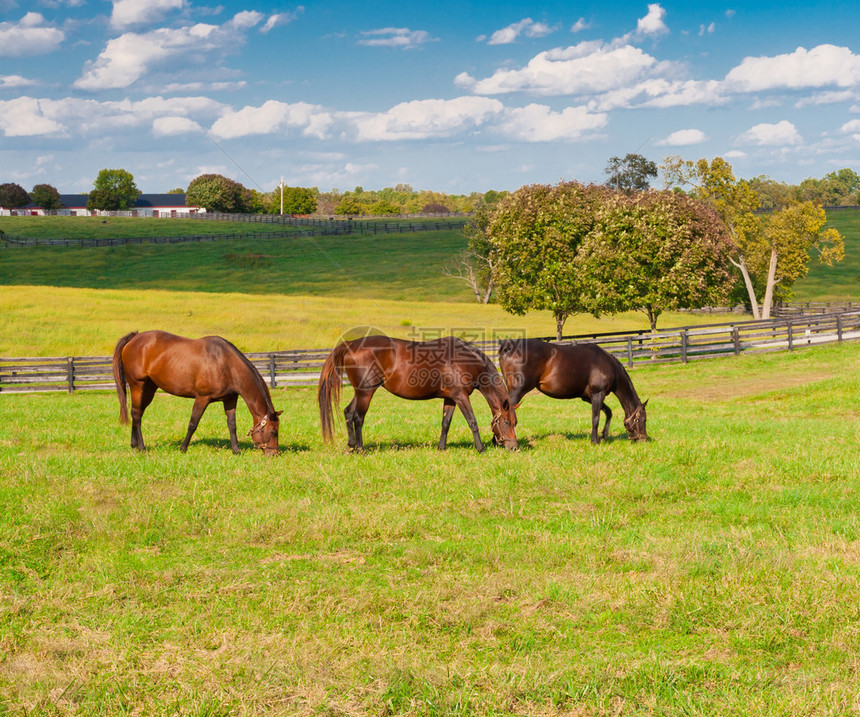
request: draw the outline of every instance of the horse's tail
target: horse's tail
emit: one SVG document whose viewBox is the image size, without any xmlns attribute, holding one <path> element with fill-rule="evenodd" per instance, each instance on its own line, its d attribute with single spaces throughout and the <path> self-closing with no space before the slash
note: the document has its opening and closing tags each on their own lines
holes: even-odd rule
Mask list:
<svg viewBox="0 0 860 717">
<path fill-rule="evenodd" d="M 137 335 L 137 332 L 131 332 L 120 339 L 115 347 L 112 361 L 113 375 L 120 406 L 120 423 L 127 424 L 129 420 L 127 406 L 126 381 L 126 377 L 121 355 L 123 349 L 129 342 L 133 338 Z"/>
<path fill-rule="evenodd" d="M 349 349 L 347 343 L 340 343 L 327 358 L 322 368 L 318 385 L 318 399 L 323 439 L 330 442 L 333 437 L 333 416 L 334 406 L 339 403 L 342 384 L 342 378 L 344 358 Z"/>
</svg>

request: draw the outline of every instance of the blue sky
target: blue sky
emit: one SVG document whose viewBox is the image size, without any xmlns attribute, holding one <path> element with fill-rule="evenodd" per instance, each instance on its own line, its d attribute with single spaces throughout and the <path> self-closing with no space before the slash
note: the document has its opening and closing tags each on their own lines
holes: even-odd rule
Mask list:
<svg viewBox="0 0 860 717">
<path fill-rule="evenodd" d="M 636 151 L 658 163 L 668 155 L 727 158 L 741 177 L 766 176 L 793 183 L 845 167 L 860 169 L 860 2 L 728 2 L 449 2 L 337 2 L 290 4 L 261 0 L 208 4 L 194 0 L 0 0 L 0 182 L 51 183 L 62 192 L 88 192 L 100 168 L 125 168 L 145 193 L 184 187 L 200 173 L 217 172 L 267 192 L 283 178 L 289 186 L 378 189 L 402 183 L 452 194 L 571 180 L 602 182 L 608 158 Z"/>
</svg>

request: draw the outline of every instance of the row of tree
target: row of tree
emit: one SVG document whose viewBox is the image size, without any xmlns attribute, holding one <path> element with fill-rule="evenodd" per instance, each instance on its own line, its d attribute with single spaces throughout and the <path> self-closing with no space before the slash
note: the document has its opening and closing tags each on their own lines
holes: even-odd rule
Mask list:
<svg viewBox="0 0 860 717">
<path fill-rule="evenodd" d="M 486 203 L 492 205 L 508 193 L 492 191 L 453 195 L 427 190 L 415 190 L 407 183 L 377 190 L 366 190 L 360 187 L 345 192 L 335 189 L 322 193 L 316 188 L 291 187 L 280 184 L 268 193 L 249 188 L 220 174 L 204 174 L 192 180 L 187 189 L 173 189 L 170 193 L 186 193 L 189 204 L 205 207 L 209 211 L 233 213 L 263 213 L 384 216 L 388 215 L 426 213 L 473 213 Z M 793 202 L 809 201 L 828 206 L 860 205 L 860 174 L 846 168 L 829 173 L 820 179 L 809 178 L 797 185 L 782 184 L 763 175 L 748 181 L 748 185 L 758 195 L 760 208 L 766 210 L 783 207 Z M 133 207 L 140 193 L 132 174 L 125 169 L 104 169 L 99 172 L 88 198 L 87 207 L 92 210 L 123 210 Z M 628 154 L 624 157 L 612 157 L 606 166 L 607 186 L 623 192 L 646 190 L 658 175 L 658 165 L 639 154 Z M 32 203 L 47 210 L 61 208 L 59 192 L 50 184 L 37 184 L 30 193 L 14 182 L 0 185 L 0 208 L 19 208 Z M 678 187 L 672 168 L 682 159 L 669 156 L 661 167 L 667 187 Z"/>
<path fill-rule="evenodd" d="M 5 183 L 0 185 L 0 208 L 14 209 L 26 206 L 32 203 L 47 210 L 53 210 L 58 209 L 62 206 L 58 190 L 49 184 L 36 184 L 29 193 L 16 183 Z"/>
<path fill-rule="evenodd" d="M 835 229 L 825 229 L 826 213 L 817 201 L 788 198 L 771 212 L 760 212 L 762 202 L 751 182 L 734 177 L 731 166 L 721 158 L 692 162 L 668 157 L 662 167 L 671 189 L 656 191 L 624 187 L 619 172 L 613 174 L 612 186 L 574 183 L 525 186 L 494 204 L 484 203 L 465 230 L 469 248 L 447 272 L 469 283 L 478 301 L 488 301 L 493 291 L 504 309 L 519 315 L 531 310 L 550 310 L 554 315 L 559 339 L 568 316 L 578 313 L 605 314 L 638 309 L 646 313 L 653 331 L 662 312 L 721 304 L 741 298 L 751 306 L 755 318 L 768 318 L 773 300 L 789 298 L 792 284 L 807 273 L 812 253 L 829 265 L 844 256 L 844 240 Z"/>
</svg>

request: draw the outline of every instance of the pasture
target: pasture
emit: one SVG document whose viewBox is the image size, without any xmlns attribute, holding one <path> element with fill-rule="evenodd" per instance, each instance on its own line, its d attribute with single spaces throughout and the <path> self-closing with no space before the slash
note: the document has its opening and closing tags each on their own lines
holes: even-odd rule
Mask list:
<svg viewBox="0 0 860 717">
<path fill-rule="evenodd" d="M 158 393 L 143 422 L 149 453 L 134 454 L 113 392 L 0 396 L 0 714 L 393 715 L 845 714 L 860 711 L 857 658 L 860 647 L 860 342 L 781 353 L 637 368 L 631 375 L 641 398 L 649 399 L 648 444 L 627 442 L 616 397 L 609 441 L 591 446 L 589 406 L 528 394 L 518 412 L 519 451 L 476 452 L 462 414 L 455 413 L 446 453 L 437 452 L 442 401 L 408 402 L 378 391 L 364 425 L 365 455 L 348 454 L 342 420 L 332 445 L 323 444 L 313 389 L 274 389 L 273 400 L 281 415 L 281 455 L 270 459 L 251 449 L 251 418 L 242 400 L 237 411 L 241 455 L 232 455 L 223 410 L 209 407 L 186 454 L 179 453 L 192 402 Z M 162 328 L 193 336 L 222 333 L 247 352 L 330 345 L 353 326 L 370 325 L 398 337 L 433 328 L 554 333 L 550 315 L 511 317 L 496 306 L 479 306 L 440 268 L 463 244 L 453 232 L 417 236 L 280 240 L 259 248 L 225 240 L 192 246 L 0 250 L 0 353 L 5 356 L 107 354 L 126 331 Z M 645 327 L 643 314 L 571 318 L 568 332 L 625 330 Z M 857 298 L 856 270 L 822 281 L 804 300 Z M 477 393 L 472 398 L 483 438 L 489 438 L 490 411 Z M 676 313 L 661 318 L 661 326 L 715 320 Z M 847 265 L 857 261 L 858 234 L 846 232 Z"/>
<path fill-rule="evenodd" d="M 860 223 L 860 211 L 853 209 L 828 211 L 826 228 L 835 228 L 845 237 L 845 259 L 831 267 L 819 263 L 815 257 L 809 266 L 809 275 L 794 286 L 795 301 L 818 301 L 839 302 L 860 300 Z"/>
<path fill-rule="evenodd" d="M 210 407 L 187 454 L 179 454 L 191 402 L 158 394 L 143 423 L 151 452 L 137 456 L 128 448 L 129 428 L 117 423 L 117 398 L 111 394 L 0 396 L 0 702 L 9 713 L 68 714 L 584 714 L 844 714 L 857 710 L 860 584 L 858 500 L 860 425 L 860 346 L 856 343 L 784 354 L 636 370 L 632 379 L 649 404 L 649 444 L 631 444 L 623 436 L 618 409 L 609 442 L 592 447 L 587 404 L 529 395 L 519 409 L 519 453 L 493 449 L 476 455 L 463 417 L 456 414 L 446 453 L 436 451 L 442 402 L 404 402 L 380 391 L 366 420 L 366 455 L 348 454 L 342 423 L 332 447 L 321 443 L 313 389 L 277 389 L 272 396 L 282 416 L 281 455 L 267 460 L 242 439 L 243 454 L 232 456 L 222 411 Z M 488 407 L 477 395 L 474 402 L 483 436 L 489 435 Z M 250 426 L 250 417 L 240 401 L 240 437 Z"/>
</svg>

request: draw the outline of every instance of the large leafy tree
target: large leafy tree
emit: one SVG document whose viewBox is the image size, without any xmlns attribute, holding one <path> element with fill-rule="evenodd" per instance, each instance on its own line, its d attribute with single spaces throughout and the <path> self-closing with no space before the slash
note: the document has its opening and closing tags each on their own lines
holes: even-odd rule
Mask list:
<svg viewBox="0 0 860 717">
<path fill-rule="evenodd" d="M 702 203 L 682 194 L 649 191 L 611 196 L 599 207 L 593 229 L 580 248 L 579 268 L 591 278 L 590 287 L 595 293 L 591 300 L 593 307 L 607 312 L 633 309 L 645 312 L 652 330 L 656 330 L 658 317 L 667 310 L 688 309 L 723 303 L 732 287 L 733 279 L 727 256 L 732 247 L 732 241 L 717 213 Z"/>
<path fill-rule="evenodd" d="M 283 212 L 287 214 L 305 215 L 312 214 L 317 210 L 317 199 L 319 191 L 315 188 L 291 187 L 283 186 Z M 280 190 L 276 190 L 277 200 L 277 205 L 279 211 L 280 209 Z"/>
<path fill-rule="evenodd" d="M 59 209 L 62 205 L 59 191 L 50 184 L 39 184 L 34 186 L 30 194 L 33 203 L 42 208 L 49 211 Z"/>
<path fill-rule="evenodd" d="M 816 254 L 823 263 L 831 264 L 844 256 L 844 239 L 835 229 L 824 230 L 826 215 L 819 205 L 810 201 L 795 201 L 771 214 L 756 214 L 761 202 L 752 185 L 745 180 L 735 178 L 730 164 L 718 156 L 710 162 L 704 159 L 693 162 L 670 156 L 662 166 L 668 186 L 689 187 L 693 194 L 714 208 L 722 218 L 733 239 L 733 246 L 728 258 L 741 274 L 754 318 L 769 318 L 773 299 L 789 297 L 791 284 L 806 273 L 811 251 Z M 758 297 L 763 291 L 764 299 L 760 307 Z M 845 175 L 846 182 L 850 184 L 851 178 Z M 804 263 L 801 271 L 798 262 Z"/>
<path fill-rule="evenodd" d="M 93 210 L 103 210 L 112 211 L 125 210 L 133 206 L 140 193 L 135 183 L 133 175 L 125 169 L 101 169 L 94 183 L 94 187 L 89 196 L 87 208 Z"/>
<path fill-rule="evenodd" d="M 186 192 L 186 202 L 192 206 L 200 206 L 211 212 L 238 213 L 245 213 L 251 211 L 254 204 L 252 193 L 240 183 L 219 174 L 202 174 L 190 182 Z"/>
<path fill-rule="evenodd" d="M 769 318 L 774 299 L 786 299 L 791 297 L 791 287 L 797 280 L 807 275 L 812 253 L 816 255 L 820 262 L 830 266 L 844 258 L 844 239 L 836 229 L 824 229 L 826 214 L 821 205 L 808 201 L 794 203 L 771 214 L 762 217 L 762 230 L 759 241 L 750 255 L 750 262 L 755 272 L 762 276 L 766 276 L 764 297 L 762 305 L 762 318 Z"/>
<path fill-rule="evenodd" d="M 30 203 L 31 199 L 29 194 L 19 185 L 15 183 L 5 183 L 0 185 L 0 207 L 11 209 L 23 207 Z"/>
<path fill-rule="evenodd" d="M 486 231 L 493 248 L 494 276 L 499 302 L 509 312 L 520 315 L 530 310 L 550 310 L 555 320 L 557 337 L 561 338 L 564 324 L 569 316 L 583 312 L 597 313 L 601 308 L 591 300 L 595 296 L 589 275 L 582 271 L 577 257 L 579 249 L 593 228 L 597 210 L 612 192 L 605 187 L 568 182 L 555 185 L 532 185 L 523 187 L 500 201 L 492 216 Z"/>
<path fill-rule="evenodd" d="M 609 178 L 606 184 L 619 192 L 643 191 L 649 188 L 651 178 L 656 178 L 658 174 L 658 169 L 656 164 L 642 155 L 633 153 L 628 153 L 622 158 L 615 156 L 611 157 L 604 171 Z"/>
</svg>

